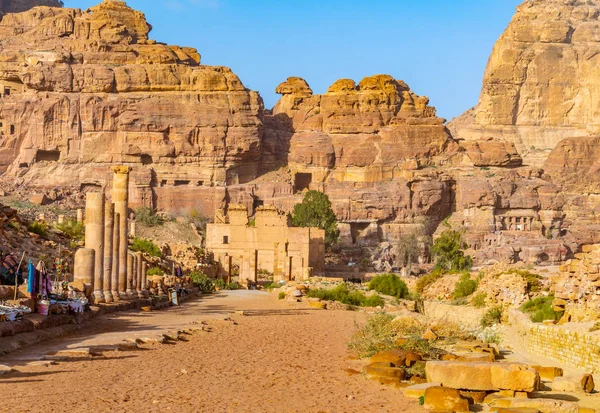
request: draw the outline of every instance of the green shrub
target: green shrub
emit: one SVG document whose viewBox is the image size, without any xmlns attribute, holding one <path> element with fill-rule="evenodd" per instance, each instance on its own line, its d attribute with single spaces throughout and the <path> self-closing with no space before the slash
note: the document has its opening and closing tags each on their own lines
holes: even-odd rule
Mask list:
<svg viewBox="0 0 600 413">
<path fill-rule="evenodd" d="M 397 275 L 393 274 L 386 274 L 382 275 L 379 275 L 375 277 L 370 281 L 369 286 L 369 290 L 374 290 L 381 294 L 395 297 L 401 299 L 405 299 L 408 295 L 408 289 L 406 285 Z"/>
<path fill-rule="evenodd" d="M 199 272 L 191 272 L 189 275 L 193 283 L 203 292 L 211 292 L 215 291 L 215 286 L 211 279 L 204 274 Z"/>
<path fill-rule="evenodd" d="M 415 287 L 417 294 L 423 294 L 427 287 L 434 283 L 443 277 L 444 274 L 442 270 L 435 270 L 430 273 L 423 276 L 417 280 Z"/>
<path fill-rule="evenodd" d="M 423 356 L 430 359 L 439 359 L 444 352 L 436 347 L 428 340 L 426 340 L 416 335 L 412 335 L 407 337 L 405 343 L 400 347 L 403 349 L 410 352 L 414 352 Z"/>
<path fill-rule="evenodd" d="M 497 306 L 490 309 L 483 316 L 480 325 L 485 328 L 493 326 L 493 325 L 501 323 L 502 317 L 502 308 Z"/>
<path fill-rule="evenodd" d="M 459 232 L 451 230 L 446 230 L 435 240 L 431 249 L 432 256 L 435 260 L 435 268 L 451 272 L 458 272 L 468 270 L 472 267 L 473 262 L 471 256 L 465 256 L 464 251 L 468 246 L 462 239 L 462 234 Z"/>
<path fill-rule="evenodd" d="M 164 221 L 162 217 L 158 216 L 152 208 L 146 207 L 140 207 L 135 210 L 135 217 L 136 221 L 141 223 L 149 227 L 153 227 L 163 225 Z"/>
<path fill-rule="evenodd" d="M 553 295 L 538 297 L 525 303 L 521 306 L 521 310 L 530 315 L 531 322 L 540 323 L 546 320 L 553 320 L 558 321 L 562 317 L 563 313 L 554 311 L 552 303 L 554 299 Z"/>
<path fill-rule="evenodd" d="M 370 357 L 380 351 L 389 350 L 395 348 L 396 333 L 393 324 L 394 316 L 384 313 L 378 313 L 369 317 L 366 324 L 354 333 L 348 345 L 349 349 L 355 352 L 358 357 L 363 358 Z"/>
<path fill-rule="evenodd" d="M 467 298 L 463 297 L 459 298 L 457 298 L 452 300 L 450 304 L 456 306 L 464 306 L 468 305 L 468 301 Z"/>
<path fill-rule="evenodd" d="M 471 300 L 472 305 L 476 307 L 477 308 L 482 308 L 486 305 L 485 301 L 487 297 L 488 296 L 484 293 L 479 293 L 474 296 Z"/>
<path fill-rule="evenodd" d="M 85 228 L 84 224 L 75 220 L 68 220 L 64 222 L 57 224 L 56 228 L 62 232 L 70 238 L 77 241 L 83 241 L 85 236 Z"/>
<path fill-rule="evenodd" d="M 286 296 L 284 292 L 279 292 L 278 297 L 279 300 L 281 300 L 285 299 Z"/>
<path fill-rule="evenodd" d="M 165 275 L 164 270 L 158 267 L 152 267 L 147 270 L 147 276 L 163 276 Z"/>
<path fill-rule="evenodd" d="M 383 298 L 378 295 L 373 295 L 368 297 L 363 301 L 362 306 L 367 307 L 383 307 L 385 306 L 385 302 Z"/>
<path fill-rule="evenodd" d="M 227 283 L 221 278 L 216 278 L 213 283 L 216 290 L 216 288 L 217 288 L 221 290 L 239 290 L 241 287 L 237 282 Z"/>
<path fill-rule="evenodd" d="M 336 301 L 348 305 L 361 307 L 374 306 L 383 306 L 385 303 L 381 297 L 377 295 L 366 297 L 365 294 L 357 290 L 350 290 L 346 284 L 342 284 L 333 289 L 313 289 L 308 291 L 307 296 L 311 298 L 317 298 L 328 301 Z"/>
<path fill-rule="evenodd" d="M 162 253 L 159 247 L 155 245 L 152 241 L 139 238 L 134 238 L 131 248 L 133 251 L 140 252 L 144 253 L 150 256 L 162 258 Z"/>
<path fill-rule="evenodd" d="M 33 233 L 38 235 L 42 237 L 45 237 L 47 233 L 48 227 L 46 223 L 38 221 L 36 221 L 29 224 L 27 228 L 30 233 Z"/>
<path fill-rule="evenodd" d="M 469 296 L 473 294 L 477 290 L 478 286 L 478 281 L 470 279 L 470 274 L 464 273 L 459 280 L 455 285 L 453 296 L 456 299 L 464 298 Z"/>
</svg>

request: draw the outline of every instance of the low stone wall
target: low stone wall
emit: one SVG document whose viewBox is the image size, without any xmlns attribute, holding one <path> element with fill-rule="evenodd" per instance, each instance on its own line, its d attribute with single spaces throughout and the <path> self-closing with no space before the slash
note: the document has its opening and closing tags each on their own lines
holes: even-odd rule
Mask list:
<svg viewBox="0 0 600 413">
<path fill-rule="evenodd" d="M 455 306 L 439 302 L 425 301 L 424 304 L 424 311 L 426 316 L 438 320 L 446 320 L 460 325 L 466 328 L 473 329 L 479 328 L 481 320 L 487 309 L 480 309 L 464 306 Z"/>
<path fill-rule="evenodd" d="M 584 370 L 592 374 L 600 373 L 600 338 L 587 333 L 571 331 L 563 327 L 545 325 L 533 323 L 524 314 L 512 309 L 509 313 L 509 322 L 518 332 L 518 337 L 512 337 L 519 340 L 525 350 L 533 354 L 553 359 L 572 367 Z"/>
</svg>

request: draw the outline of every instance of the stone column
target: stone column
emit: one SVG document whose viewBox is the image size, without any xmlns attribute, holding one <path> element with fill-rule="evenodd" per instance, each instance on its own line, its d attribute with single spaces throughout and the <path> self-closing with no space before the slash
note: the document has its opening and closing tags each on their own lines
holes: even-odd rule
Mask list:
<svg viewBox="0 0 600 413">
<path fill-rule="evenodd" d="M 148 265 L 145 261 L 142 264 L 142 293 L 145 299 L 150 297 L 150 292 L 148 289 L 147 273 Z"/>
<path fill-rule="evenodd" d="M 114 204 L 110 203 L 105 203 L 105 210 L 104 241 L 104 276 L 103 291 L 106 303 L 114 302 L 112 290 L 113 256 L 114 226 L 114 220 L 115 216 L 114 209 Z"/>
<path fill-rule="evenodd" d="M 80 286 L 86 297 L 91 298 L 93 290 L 95 259 L 95 251 L 92 249 L 81 248 L 76 251 L 74 258 L 74 282 L 77 288 Z"/>
<path fill-rule="evenodd" d="M 111 285 L 113 299 L 116 301 L 120 299 L 119 290 L 119 277 L 120 265 L 122 265 L 120 262 L 120 227 L 118 224 L 120 220 L 120 215 L 115 212 L 113 221 L 114 225 L 113 227 L 112 258 Z"/>
<path fill-rule="evenodd" d="M 134 264 L 135 258 L 132 253 L 127 253 L 127 264 L 126 287 L 126 294 L 127 298 L 131 299 L 135 298 L 134 293 L 133 283 L 134 271 Z"/>
<path fill-rule="evenodd" d="M 77 209 L 76 214 L 77 212 L 77 222 L 82 223 L 83 223 L 84 218 L 83 217 L 83 210 L 81 209 Z"/>
<path fill-rule="evenodd" d="M 116 166 L 111 169 L 114 173 L 113 180 L 112 200 L 115 205 L 115 212 L 119 214 L 119 259 L 118 288 L 119 296 L 124 299 L 127 298 L 127 279 L 128 257 L 128 198 L 129 174 L 132 168 L 125 166 Z"/>
<path fill-rule="evenodd" d="M 100 192 L 95 192 L 86 194 L 86 209 L 85 232 L 85 244 L 86 248 L 95 250 L 95 258 L 93 292 L 95 303 L 104 303 L 103 284 L 104 272 L 103 268 L 104 260 L 104 193 Z"/>
<path fill-rule="evenodd" d="M 136 253 L 137 263 L 137 282 L 136 289 L 138 297 L 139 298 L 144 298 L 143 289 L 143 268 L 145 265 L 143 255 L 140 251 Z"/>
</svg>

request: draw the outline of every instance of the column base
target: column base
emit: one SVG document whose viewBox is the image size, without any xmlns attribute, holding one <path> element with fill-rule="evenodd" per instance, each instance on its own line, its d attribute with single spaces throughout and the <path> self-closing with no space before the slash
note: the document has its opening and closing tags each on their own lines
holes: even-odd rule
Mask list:
<svg viewBox="0 0 600 413">
<path fill-rule="evenodd" d="M 94 291 L 93 294 L 94 299 L 94 303 L 97 304 L 103 303 L 105 302 L 105 298 L 103 292 L 101 291 Z"/>
<path fill-rule="evenodd" d="M 127 290 L 126 293 L 128 299 L 136 299 L 137 297 L 137 292 L 133 290 Z"/>
<path fill-rule="evenodd" d="M 115 301 L 114 297 L 111 291 L 105 291 L 104 294 L 105 302 L 107 303 L 111 303 Z"/>
<path fill-rule="evenodd" d="M 111 291 L 114 302 L 117 302 L 121 300 L 119 296 L 119 292 L 115 290 Z"/>
<path fill-rule="evenodd" d="M 143 297 L 146 299 L 150 298 L 150 291 L 148 290 L 142 290 Z"/>
<path fill-rule="evenodd" d="M 119 291 L 118 294 L 119 300 L 125 300 L 129 299 L 129 298 L 126 292 L 122 291 Z"/>
</svg>

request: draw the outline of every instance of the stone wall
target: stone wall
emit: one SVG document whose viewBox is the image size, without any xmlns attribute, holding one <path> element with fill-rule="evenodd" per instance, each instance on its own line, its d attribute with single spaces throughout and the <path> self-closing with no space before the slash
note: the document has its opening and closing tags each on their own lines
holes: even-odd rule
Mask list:
<svg viewBox="0 0 600 413">
<path fill-rule="evenodd" d="M 516 310 L 510 310 L 509 315 L 509 323 L 519 332 L 511 338 L 519 340 L 519 344 L 529 353 L 544 357 L 553 359 L 568 366 L 584 370 L 590 373 L 600 373 L 600 337 L 585 333 L 572 331 L 565 328 L 532 323 L 525 315 Z"/>
</svg>

